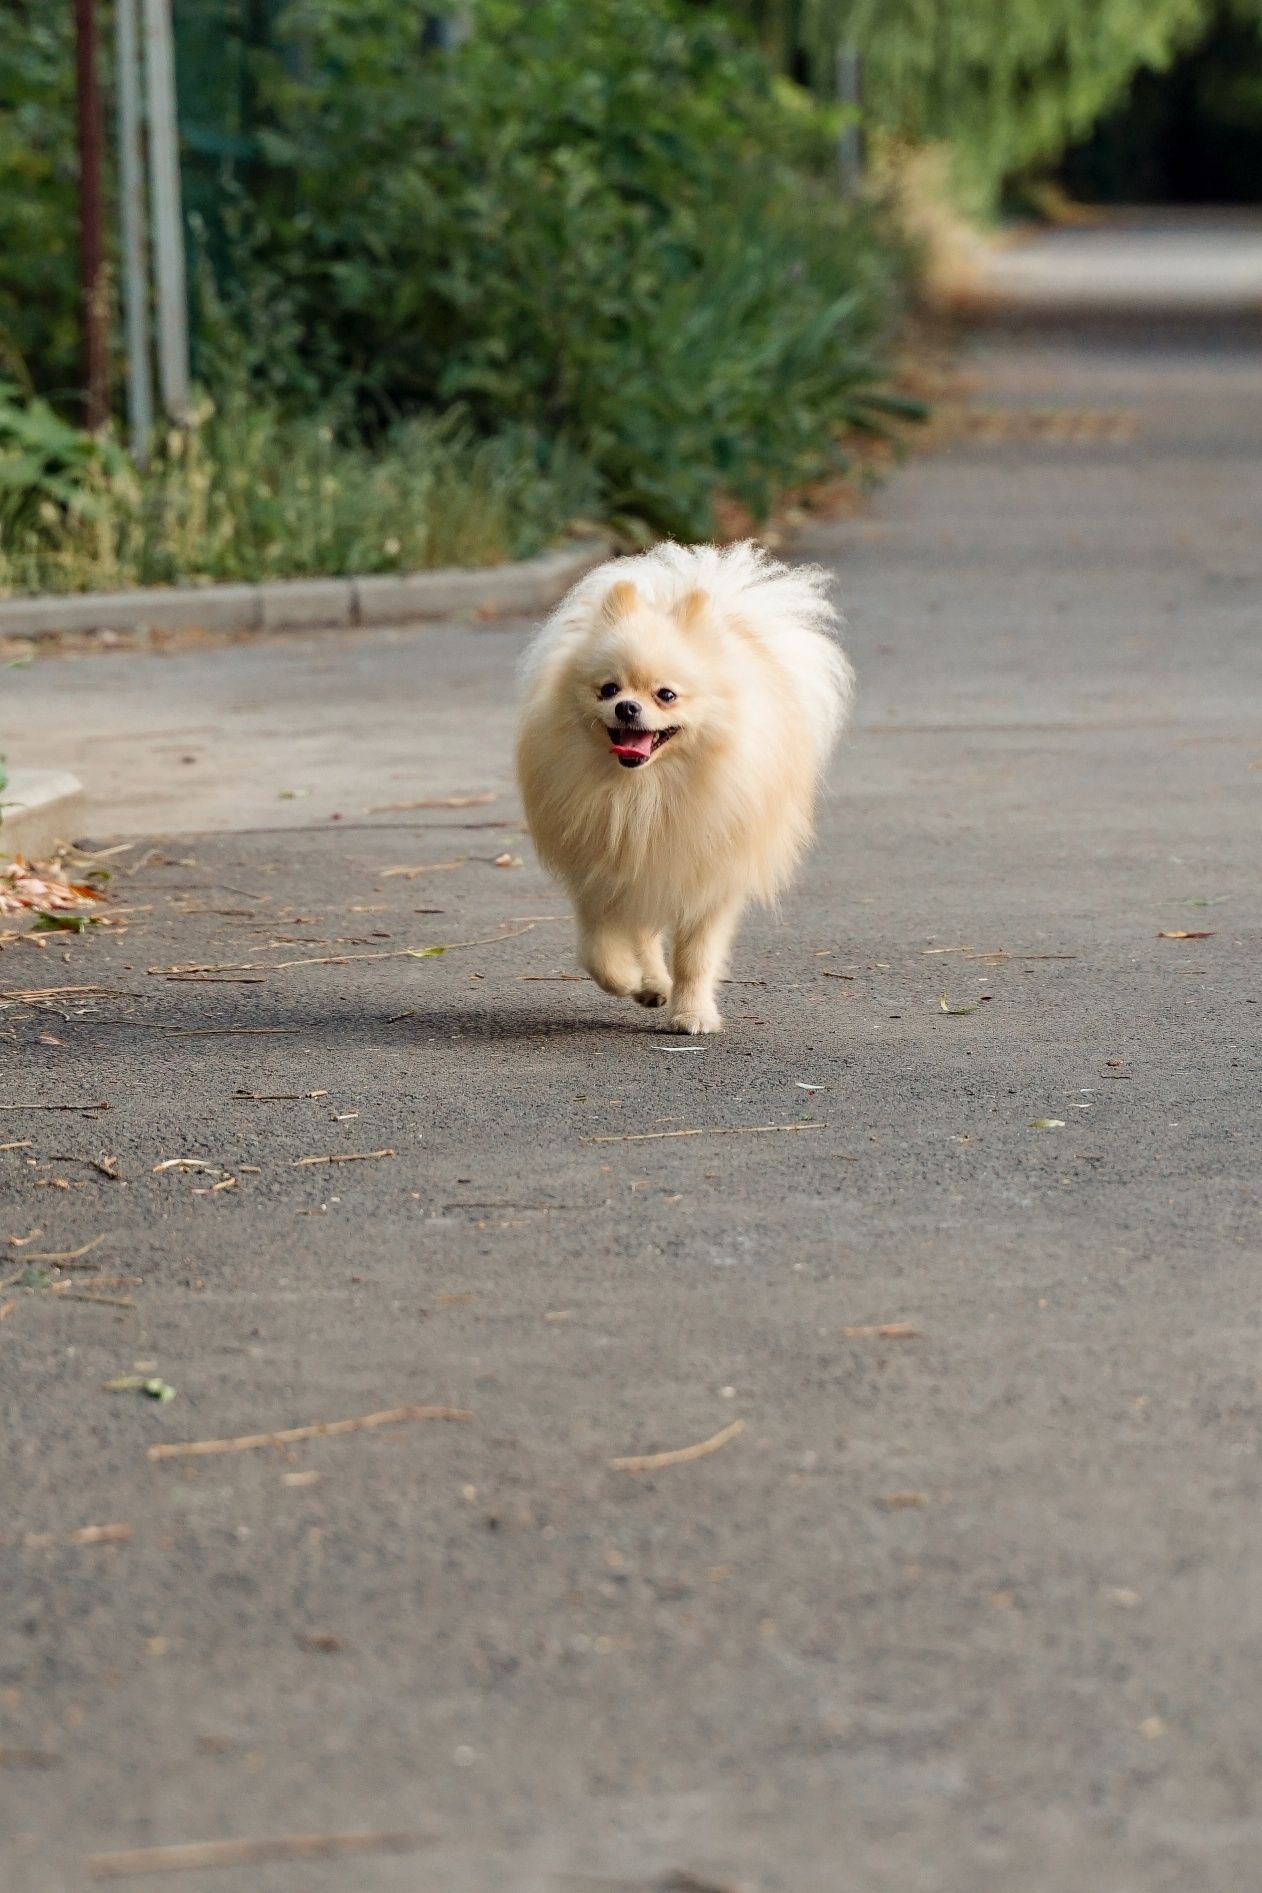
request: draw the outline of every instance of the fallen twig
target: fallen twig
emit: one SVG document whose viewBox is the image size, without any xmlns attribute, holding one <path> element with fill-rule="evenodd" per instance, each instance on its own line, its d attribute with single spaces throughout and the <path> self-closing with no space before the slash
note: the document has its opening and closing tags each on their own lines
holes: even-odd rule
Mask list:
<svg viewBox="0 0 1262 1893">
<path fill-rule="evenodd" d="M 88 1254 L 106 1240 L 106 1234 L 101 1234 L 75 1251 L 52 1253 L 33 1253 L 23 1258 L 25 1265 L 40 1264 L 62 1265 L 76 1261 Z"/>
<path fill-rule="evenodd" d="M 635 1472 L 661 1469 L 693 1461 L 716 1451 L 744 1430 L 745 1422 L 738 1418 L 706 1440 L 684 1448 L 647 1455 L 636 1455 L 614 1458 L 608 1461 L 610 1469 Z"/>
<path fill-rule="evenodd" d="M 392 1146 L 375 1151 L 361 1152 L 335 1153 L 326 1155 L 310 1155 L 293 1161 L 293 1167 L 363 1161 L 394 1157 L 398 1154 Z"/>
<path fill-rule="evenodd" d="M 638 1142 L 691 1137 L 701 1135 L 716 1135 L 750 1133 L 817 1131 L 829 1128 L 825 1122 L 813 1123 L 690 1128 L 678 1130 L 628 1134 L 609 1134 L 580 1138 L 580 1143 L 586 1145 L 601 1145 L 629 1141 Z"/>
<path fill-rule="evenodd" d="M 842 1334 L 847 1338 L 877 1338 L 891 1340 L 907 1340 L 920 1338 L 920 1331 L 904 1321 L 874 1325 L 855 1325 L 843 1327 Z"/>
<path fill-rule="evenodd" d="M 467 858 L 461 857 L 452 860 L 414 866 L 396 866 L 380 870 L 378 879 L 401 878 L 411 880 L 431 872 L 445 871 L 457 869 L 467 864 Z"/>
<path fill-rule="evenodd" d="M 296 1034 L 311 1029 L 307 1027 L 278 1027 L 244 1026 L 233 1025 L 220 1027 L 186 1028 L 160 1026 L 156 1028 L 177 1036 L 224 1035 L 238 1034 L 253 1035 L 273 1035 Z M 127 1021 L 118 1023 L 143 1023 Z"/>
<path fill-rule="evenodd" d="M 4 1152 L 21 1149 L 27 1149 L 33 1147 L 33 1139 L 11 1141 L 0 1144 L 0 1152 Z"/>
<path fill-rule="evenodd" d="M 319 1437 L 325 1437 L 372 1429 L 385 1425 L 424 1420 L 468 1421 L 475 1417 L 471 1410 L 439 1406 L 403 1406 L 351 1419 L 313 1424 L 260 1434 L 178 1443 L 159 1443 L 148 1448 L 147 1457 L 153 1460 L 238 1452 L 274 1445 L 287 1445 Z"/>
<path fill-rule="evenodd" d="M 433 1835 L 368 1831 L 362 1832 L 298 1834 L 250 1840 L 228 1840 L 181 1844 L 90 1855 L 85 1862 L 86 1873 L 97 1881 L 135 1876 L 259 1864 L 276 1861 L 327 1859 L 374 1853 L 408 1853 L 432 1844 Z"/>
<path fill-rule="evenodd" d="M 478 939 L 365 953 L 329 956 L 275 963 L 271 970 L 283 970 L 310 965 L 341 964 L 357 961 L 380 961 L 404 957 L 415 958 L 439 957 L 452 950 L 494 945 L 529 932 L 542 922 L 536 920 L 507 932 Z"/>
<path fill-rule="evenodd" d="M 232 1096 L 238 1101 L 302 1101 L 327 1099 L 329 1095 L 328 1090 L 315 1090 L 303 1093 L 275 1094 L 258 1093 L 239 1088 Z"/>
<path fill-rule="evenodd" d="M 134 1308 L 136 1304 L 133 1298 L 97 1294 L 65 1286 L 60 1289 L 61 1299 L 90 1303 L 96 1305 L 128 1309 Z"/>
<path fill-rule="evenodd" d="M 105 1102 L 87 1103 L 0 1103 L 0 1111 L 43 1111 L 92 1112 L 108 1110 L 110 1106 Z"/>
<path fill-rule="evenodd" d="M 94 1169 L 111 1181 L 126 1182 L 115 1166 L 117 1160 L 107 1157 L 95 1158 L 66 1153 L 53 1153 L 48 1161 L 59 1163 L 78 1163 Z"/>
<path fill-rule="evenodd" d="M 92 986 L 65 986 L 56 988 L 32 989 L 0 989 L 0 999 L 15 1002 L 38 1002 L 58 997 L 96 995 L 131 996 L 114 994 L 114 990 Z"/>
<path fill-rule="evenodd" d="M 473 795 L 423 798 L 419 800 L 390 802 L 370 807 L 366 812 L 372 814 L 387 812 L 404 812 L 417 809 L 440 808 L 453 808 L 458 809 L 491 805 L 499 798 L 495 791 Z"/>
</svg>

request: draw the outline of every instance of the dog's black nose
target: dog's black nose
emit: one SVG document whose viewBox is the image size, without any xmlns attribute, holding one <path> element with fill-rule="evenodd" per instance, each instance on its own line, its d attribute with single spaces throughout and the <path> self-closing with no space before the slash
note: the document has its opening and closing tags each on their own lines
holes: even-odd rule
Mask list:
<svg viewBox="0 0 1262 1893">
<path fill-rule="evenodd" d="M 641 715 L 641 706 L 634 701 L 622 700 L 615 705 L 615 714 L 619 721 L 627 725 L 636 723 Z"/>
</svg>

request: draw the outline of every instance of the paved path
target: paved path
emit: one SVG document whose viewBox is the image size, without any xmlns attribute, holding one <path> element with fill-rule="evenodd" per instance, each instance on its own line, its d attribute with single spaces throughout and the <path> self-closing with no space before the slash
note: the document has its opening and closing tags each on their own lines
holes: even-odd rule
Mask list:
<svg viewBox="0 0 1262 1893">
<path fill-rule="evenodd" d="M 1046 317 L 1076 311 L 1089 316 L 1114 316 L 1128 312 L 1142 323 L 1146 317 L 1247 316 L 1262 321 L 1262 218 L 1255 209 L 1218 211 L 1137 210 L 1041 233 L 1033 240 L 1017 241 L 987 254 L 982 281 L 988 294 L 1015 313 Z"/>
<path fill-rule="evenodd" d="M 0 1270 L 104 1238 L 69 1279 L 133 1307 L 20 1291 L 0 1334 L 5 1503 L 0 1528 L 0 1879 L 8 1893 L 78 1889 L 94 1851 L 318 1830 L 409 1830 L 423 1852 L 180 1875 L 191 1893 L 649 1893 L 705 1887 L 800 1893 L 1239 1893 L 1262 1846 L 1262 1478 L 1259 1467 L 1260 1096 L 1262 407 L 1257 357 L 1210 331 L 1178 341 L 989 342 L 972 357 L 979 408 L 1021 411 L 909 466 L 862 521 L 820 540 L 846 596 L 863 697 L 799 891 L 743 938 L 724 1039 L 676 1052 L 569 972 L 562 908 L 535 868 L 491 865 L 523 847 L 506 783 L 514 627 L 35 665 L 5 687 L 33 749 L 50 754 L 55 722 L 91 745 L 132 714 L 185 726 L 137 806 L 118 767 L 100 836 L 167 833 L 121 859 L 130 930 L 4 953 L 4 986 L 105 989 L 0 1011 L 3 1116 L 4 1237 L 43 1231 Z M 422 1401 L 475 1413 L 224 1457 L 148 1462 L 149 1444 L 289 1427 Z M 611 1457 L 701 1442 L 738 1418 L 746 1429 L 709 1457 L 648 1474 L 611 1470 Z M 178 1388 L 169 1406 L 101 1387 L 142 1362 Z M 491 805 L 367 814 L 382 803 L 483 790 Z M 490 939 L 435 958 L 304 960 Z M 248 962 L 269 967 L 179 981 L 147 969 Z M 126 1540 L 76 1541 L 97 1525 L 130 1526 Z M 898 1321 L 915 1339 L 846 1333 Z M 409 880 L 384 869 L 464 860 Z M 392 1151 L 338 1167 L 301 1158 Z M 109 1103 L 99 1116 L 27 1107 Z"/>
</svg>

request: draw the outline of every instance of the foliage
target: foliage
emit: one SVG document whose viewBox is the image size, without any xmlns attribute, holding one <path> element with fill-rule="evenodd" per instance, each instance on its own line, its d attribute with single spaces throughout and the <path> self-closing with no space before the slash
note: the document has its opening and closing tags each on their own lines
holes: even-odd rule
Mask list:
<svg viewBox="0 0 1262 1893">
<path fill-rule="evenodd" d="M 187 430 L 170 430 L 143 477 L 120 450 L 52 420 L 80 446 L 72 484 L 60 470 L 0 533 L 0 591 L 71 591 L 148 584 L 401 571 L 437 565 L 481 564 L 533 553 L 555 539 L 590 498 L 590 480 L 570 458 L 519 432 L 479 441 L 458 414 L 400 423 L 370 449 L 330 418 L 292 418 L 238 389 L 217 409 L 207 402 Z M 5 424 L 12 405 L 0 409 L 0 442 Z"/>
<path fill-rule="evenodd" d="M 37 0 L 12 0 L 0 10 L 0 373 L 26 380 L 28 368 L 45 392 L 59 399 L 74 389 L 78 376 L 76 148 L 75 144 L 73 10 L 69 5 L 44 6 Z"/>
<path fill-rule="evenodd" d="M 181 453 L 175 436 L 144 481 L 79 440 L 75 493 L 33 487 L 6 522 L 0 584 L 77 586 L 193 575 L 222 577 L 491 556 L 537 543 L 575 511 L 599 511 L 638 530 L 706 534 L 721 492 L 763 512 L 777 491 L 837 466 L 841 428 L 883 425 L 883 348 L 903 267 L 871 213 L 845 210 L 833 178 L 833 114 L 773 71 L 756 47 L 717 13 L 676 0 L 474 0 L 470 35 L 445 49 L 398 0 L 181 0 L 182 47 L 209 20 L 248 103 L 212 192 L 214 141 L 197 143 L 198 209 L 194 214 L 198 367 L 218 406 Z M 76 376 L 72 9 L 16 0 L 0 18 L 0 363 L 65 405 Z M 273 14 L 279 22 L 272 52 L 259 51 L 257 28 Z M 10 428 L 48 425 L 47 409 L 12 418 Z"/>
<path fill-rule="evenodd" d="M 919 143 L 944 139 L 955 149 L 965 184 L 994 196 L 1006 178 L 1055 158 L 1121 97 L 1138 70 L 1164 68 L 1211 25 L 1219 0 L 733 0 L 724 8 L 753 18 L 784 58 L 807 57 L 821 86 L 831 86 L 834 49 L 843 38 L 856 46 L 863 59 L 865 115 L 874 129 Z M 1239 15 L 1258 17 L 1258 0 L 1233 0 Z"/>
<path fill-rule="evenodd" d="M 24 399 L 14 384 L 0 381 L 0 548 L 16 542 L 47 525 L 58 523 L 65 517 L 87 520 L 96 511 L 103 483 L 120 472 L 125 462 L 116 448 L 63 421 L 43 399 Z"/>
<path fill-rule="evenodd" d="M 480 0 L 474 34 L 452 52 L 422 48 L 413 14 L 388 0 L 295 0 L 282 18 L 294 55 L 265 75 L 271 113 L 253 231 L 250 293 L 287 312 L 292 375 L 352 389 L 361 417 L 460 403 L 480 430 L 520 424 L 565 444 L 595 469 L 609 513 L 689 535 L 712 528 L 711 500 L 722 487 L 761 511 L 775 487 L 817 474 L 834 459 L 837 425 L 862 414 L 882 375 L 878 341 L 896 268 L 867 222 L 842 210 L 829 172 L 831 122 L 803 93 L 775 82 L 764 61 L 713 17 L 685 13 L 670 0 L 625 0 L 614 10 L 570 0 Z M 259 334 L 229 281 L 221 288 L 229 316 L 259 359 Z"/>
</svg>

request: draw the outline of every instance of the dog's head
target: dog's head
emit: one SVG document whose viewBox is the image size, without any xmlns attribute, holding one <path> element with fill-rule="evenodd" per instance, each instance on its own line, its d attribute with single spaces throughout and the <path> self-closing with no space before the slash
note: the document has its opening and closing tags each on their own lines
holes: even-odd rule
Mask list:
<svg viewBox="0 0 1262 1893">
<path fill-rule="evenodd" d="M 670 745 L 677 760 L 715 733 L 720 711 L 720 663 L 706 595 L 694 590 L 667 609 L 650 604 L 629 581 L 614 584 L 597 612 L 589 634 L 574 652 L 566 684 L 579 717 L 609 760 L 627 769 L 640 769 L 655 761 Z"/>
</svg>

